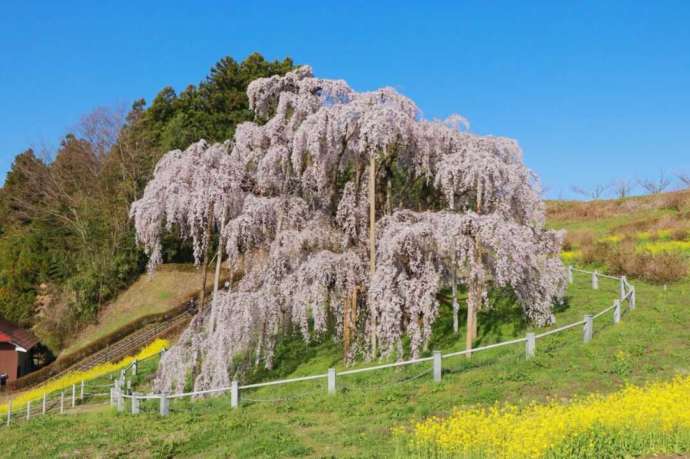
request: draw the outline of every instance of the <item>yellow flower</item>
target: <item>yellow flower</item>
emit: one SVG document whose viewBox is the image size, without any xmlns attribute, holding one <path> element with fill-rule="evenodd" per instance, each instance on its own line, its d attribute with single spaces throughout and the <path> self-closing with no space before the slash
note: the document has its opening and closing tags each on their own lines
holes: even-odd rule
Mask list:
<svg viewBox="0 0 690 459">
<path fill-rule="evenodd" d="M 652 384 L 644 388 L 629 386 L 618 392 L 604 396 L 595 394 L 567 404 L 552 402 L 541 404 L 531 404 L 521 409 L 511 404 L 456 409 L 447 419 L 431 418 L 417 424 L 410 438 L 411 448 L 423 451 L 435 448 L 449 455 L 473 455 L 502 458 L 539 458 L 568 439 L 587 432 L 593 428 L 632 431 L 660 430 L 666 432 L 685 429 L 690 431 L 690 377 L 679 377 L 669 382 Z M 594 451 L 597 446 L 592 443 L 587 446 Z"/>
<path fill-rule="evenodd" d="M 20 393 L 17 397 L 13 399 L 13 411 L 18 411 L 21 407 L 26 405 L 29 401 L 41 399 L 44 393 L 48 394 L 70 388 L 74 385 L 80 385 L 82 380 L 86 382 L 109 374 L 117 371 L 128 366 L 135 360 L 142 360 L 160 353 L 161 351 L 169 346 L 169 341 L 162 339 L 157 339 L 134 356 L 126 357 L 116 363 L 106 363 L 98 365 L 88 370 L 72 372 L 38 387 L 28 391 Z M 5 414 L 8 409 L 8 404 L 0 405 L 0 414 Z"/>
</svg>

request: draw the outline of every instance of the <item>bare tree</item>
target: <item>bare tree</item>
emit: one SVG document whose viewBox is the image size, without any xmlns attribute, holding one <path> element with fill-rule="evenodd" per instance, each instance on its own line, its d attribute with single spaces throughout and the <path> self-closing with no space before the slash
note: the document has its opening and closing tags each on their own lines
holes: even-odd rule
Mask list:
<svg viewBox="0 0 690 459">
<path fill-rule="evenodd" d="M 681 172 L 677 172 L 676 175 L 683 185 L 684 188 L 690 188 L 690 175 L 689 173 Z"/>
<path fill-rule="evenodd" d="M 663 170 L 660 170 L 658 177 L 652 180 L 648 179 L 639 179 L 638 184 L 650 194 L 657 194 L 662 192 L 666 190 L 670 186 L 672 182 L 671 178 L 667 176 Z"/>
<path fill-rule="evenodd" d="M 632 180 L 622 178 L 614 181 L 611 185 L 611 187 L 615 195 L 619 199 L 623 199 L 629 196 L 634 187 L 634 184 Z"/>
<path fill-rule="evenodd" d="M 588 198 L 595 200 L 601 199 L 606 192 L 610 187 L 610 185 L 595 185 L 593 188 L 589 189 L 577 186 L 572 186 L 571 189 L 574 192 L 580 195 L 582 195 Z"/>
</svg>

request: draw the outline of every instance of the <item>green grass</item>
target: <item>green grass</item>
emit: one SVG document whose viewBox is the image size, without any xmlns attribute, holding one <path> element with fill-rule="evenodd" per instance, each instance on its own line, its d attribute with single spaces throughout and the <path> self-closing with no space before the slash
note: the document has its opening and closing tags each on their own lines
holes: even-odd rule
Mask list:
<svg viewBox="0 0 690 459">
<path fill-rule="evenodd" d="M 242 392 L 242 408 L 232 412 L 227 396 L 194 402 L 177 400 L 171 403 L 171 417 L 159 418 L 155 401 L 144 402 L 142 415 L 118 414 L 108 407 L 90 407 L 78 415 L 52 416 L 0 430 L 4 452 L 11 457 L 97 456 L 110 457 L 129 455 L 141 457 L 387 457 L 395 454 L 396 442 L 390 430 L 396 426 L 407 426 L 430 415 L 445 415 L 458 405 L 507 401 L 519 404 L 551 398 L 563 399 L 592 392 L 612 392 L 627 383 L 643 383 L 690 372 L 690 336 L 689 281 L 671 285 L 668 290 L 637 282 L 638 308 L 632 312 L 626 310 L 621 323 L 615 327 L 609 314 L 595 321 L 594 341 L 583 345 L 580 327 L 537 341 L 537 357 L 527 362 L 522 344 L 476 354 L 470 359 L 458 357 L 444 361 L 443 383 L 433 384 L 429 363 L 338 378 L 338 395 L 327 397 L 325 381 L 314 381 Z M 278 366 L 272 373 L 259 372 L 254 378 L 269 378 L 325 372 L 331 365 L 340 368 L 340 347 L 329 341 L 309 346 L 293 339 L 278 346 Z M 559 325 L 581 319 L 583 315 L 609 306 L 619 290 L 616 281 L 601 280 L 601 290 L 592 291 L 588 277 L 576 274 L 576 282 L 569 290 L 567 303 L 557 311 Z M 480 316 L 480 343 L 489 343 L 524 335 L 529 329 L 509 301 L 499 297 L 496 311 Z M 446 304 L 434 331 L 433 348 L 446 350 L 463 349 L 464 338 L 453 336 L 450 330 L 450 310 Z M 137 381 L 142 389 L 146 389 L 151 373 L 143 370 Z"/>
<path fill-rule="evenodd" d="M 68 346 L 62 351 L 62 355 L 67 355 L 145 316 L 165 312 L 177 306 L 198 291 L 201 283 L 200 274 L 192 265 L 167 264 L 162 266 L 152 275 L 144 274 L 131 286 L 116 298 L 112 303 L 105 306 L 99 315 L 97 322 L 83 329 Z M 207 285 L 211 285 L 213 277 L 208 275 Z"/>
</svg>

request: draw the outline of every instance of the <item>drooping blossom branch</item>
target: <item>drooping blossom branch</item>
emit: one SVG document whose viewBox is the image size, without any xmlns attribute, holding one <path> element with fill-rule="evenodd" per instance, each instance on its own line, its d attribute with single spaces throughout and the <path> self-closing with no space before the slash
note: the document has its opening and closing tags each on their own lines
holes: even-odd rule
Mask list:
<svg viewBox="0 0 690 459">
<path fill-rule="evenodd" d="M 438 312 L 438 292 L 456 282 L 469 288 L 468 305 L 475 311 L 487 305 L 488 288 L 507 287 L 514 291 L 527 317 L 539 325 L 552 323 L 551 302 L 563 293 L 565 275 L 558 257 L 561 235 L 544 229 L 544 212 L 535 176 L 524 166 L 518 143 L 506 138 L 478 136 L 458 129 L 468 125 L 457 115 L 444 122 L 422 120 L 415 103 L 390 88 L 356 93 L 342 80 L 316 79 L 308 66 L 289 73 L 251 82 L 247 94 L 258 121 L 238 125 L 232 144 L 193 146 L 186 152 L 171 152 L 161 162 L 142 199 L 132 207 L 139 239 L 158 263 L 161 231 L 176 223 L 203 249 L 203 227 L 222 212 L 227 216 L 220 238 L 229 263 L 243 273 L 233 290 L 218 292 L 210 308 L 196 317 L 177 345 L 164 356 L 155 385 L 159 390 L 180 390 L 191 373 L 197 390 L 227 384 L 239 369 L 237 358 L 252 355 L 253 362 L 272 367 L 276 342 L 294 328 L 307 342 L 317 336 L 355 337 L 348 359 L 359 353 L 369 356 L 419 354 L 428 343 Z M 196 161 L 181 159 L 181 155 L 206 156 L 218 151 L 214 172 L 195 180 Z M 412 187 L 422 187 L 424 197 L 407 196 Z M 399 207 L 416 199 L 414 208 Z M 391 196 L 405 197 L 392 203 Z M 402 344 L 409 337 L 409 350 Z"/>
</svg>

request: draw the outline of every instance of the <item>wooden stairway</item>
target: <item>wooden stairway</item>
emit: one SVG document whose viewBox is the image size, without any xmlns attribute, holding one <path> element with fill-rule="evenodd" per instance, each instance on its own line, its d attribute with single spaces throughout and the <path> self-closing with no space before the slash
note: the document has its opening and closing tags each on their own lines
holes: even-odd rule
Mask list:
<svg viewBox="0 0 690 459">
<path fill-rule="evenodd" d="M 148 324 L 109 346 L 88 356 L 48 379 L 50 380 L 55 379 L 70 372 L 79 371 L 86 371 L 100 364 L 108 362 L 116 362 L 128 356 L 134 355 L 140 350 L 152 342 L 156 339 L 182 327 L 188 323 L 193 316 L 189 311 L 185 311 L 180 314 L 165 321 L 156 323 Z"/>
</svg>

